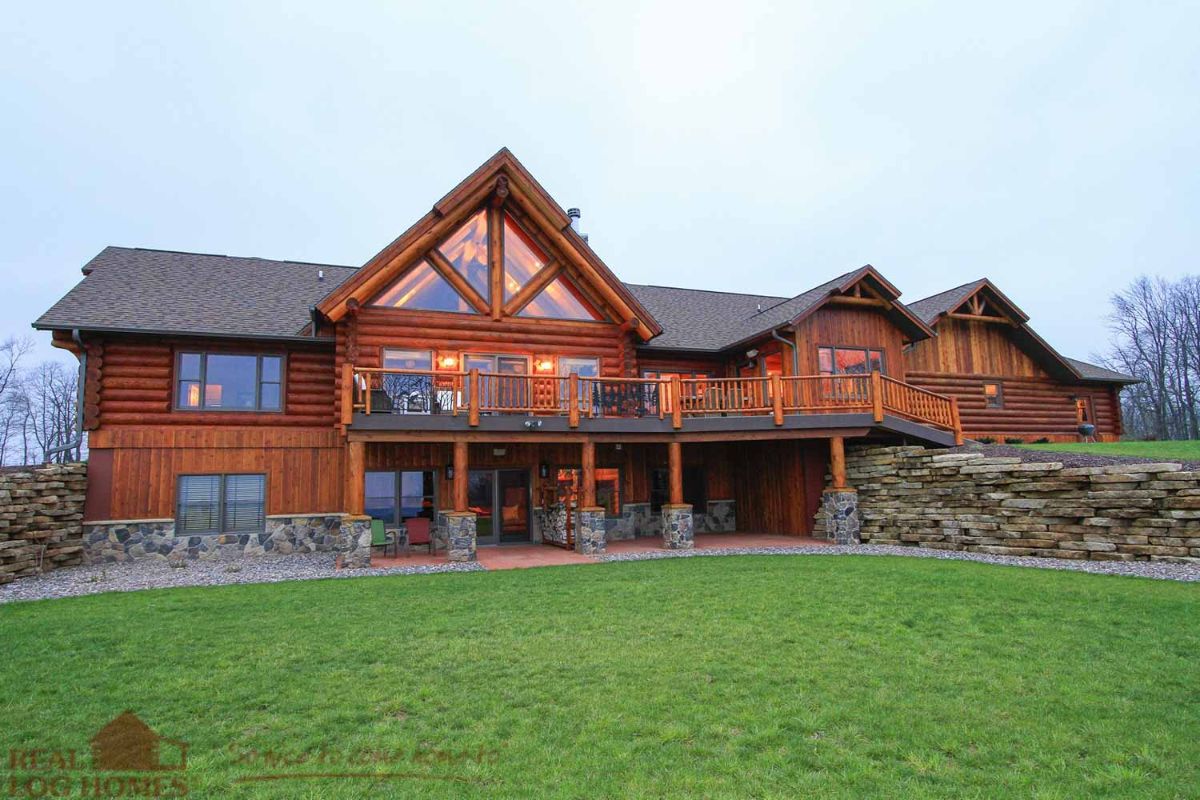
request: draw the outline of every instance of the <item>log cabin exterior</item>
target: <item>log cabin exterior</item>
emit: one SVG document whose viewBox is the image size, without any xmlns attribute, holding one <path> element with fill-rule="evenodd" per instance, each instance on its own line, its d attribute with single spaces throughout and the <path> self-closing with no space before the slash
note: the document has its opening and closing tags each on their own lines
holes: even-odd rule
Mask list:
<svg viewBox="0 0 1200 800">
<path fill-rule="evenodd" d="M 501 150 L 433 206 L 432 210 L 360 268 L 109 247 L 84 266 L 84 279 L 34 324 L 80 358 L 84 380 L 82 426 L 88 432 L 90 463 L 85 523 L 96 557 L 202 555 L 224 546 L 247 550 L 338 547 L 351 565 L 363 562 L 364 532 L 373 518 L 400 529 L 413 519 L 427 518 L 455 560 L 473 559 L 475 545 L 537 540 L 594 552 L 607 539 L 662 534 L 666 546 L 688 547 L 693 529 L 809 535 L 821 510 L 832 538 L 852 535 L 842 454 L 846 440 L 909 441 L 949 447 L 967 430 L 1028 430 L 1069 437 L 1077 422 L 1058 411 L 1026 415 L 1077 384 L 1089 386 L 1105 436 L 1119 434 L 1118 375 L 1085 380 L 1081 362 L 1044 363 L 1028 355 L 1024 340 L 994 335 L 997 324 L 962 318 L 961 305 L 981 296 L 1023 332 L 1019 311 L 998 302 L 990 284 L 942 314 L 901 304 L 899 290 L 868 265 L 790 298 L 623 284 L 590 248 L 567 214 L 507 150 Z M 992 374 L 1003 375 L 1008 417 L 982 412 L 967 385 Z M 980 333 L 962 339 L 995 359 L 982 369 L 957 341 L 959 323 L 980 322 Z"/>
</svg>

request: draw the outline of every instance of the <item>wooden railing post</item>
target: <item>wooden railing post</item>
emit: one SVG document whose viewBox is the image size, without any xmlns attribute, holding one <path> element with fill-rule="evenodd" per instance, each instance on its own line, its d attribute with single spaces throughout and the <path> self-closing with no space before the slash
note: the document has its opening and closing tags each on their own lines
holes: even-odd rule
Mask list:
<svg viewBox="0 0 1200 800">
<path fill-rule="evenodd" d="M 780 426 L 784 423 L 783 400 L 783 383 L 780 375 L 770 375 L 770 389 L 772 397 L 773 406 L 774 422 L 775 426 Z"/>
<path fill-rule="evenodd" d="M 468 425 L 474 427 L 479 425 L 482 388 L 480 384 L 480 374 L 478 368 L 472 368 L 469 374 L 468 397 Z M 460 508 L 455 510 L 466 510 Z"/>
<path fill-rule="evenodd" d="M 960 416 L 959 406 L 957 397 L 950 397 L 951 418 L 956 446 L 962 446 L 964 442 Z"/>
<path fill-rule="evenodd" d="M 883 422 L 884 416 L 884 408 L 883 385 L 882 375 L 880 371 L 876 370 L 871 372 L 870 383 L 870 391 L 872 399 L 874 421 L 877 423 Z"/>
<path fill-rule="evenodd" d="M 672 375 L 670 381 L 671 408 L 672 410 L 672 424 L 674 429 L 680 429 L 682 426 L 682 384 L 679 375 Z"/>
<path fill-rule="evenodd" d="M 364 410 L 365 414 L 370 415 L 372 410 L 372 373 L 364 373 L 363 380 L 365 384 L 364 393 Z"/>
<path fill-rule="evenodd" d="M 568 420 L 570 428 L 578 428 L 580 416 L 579 407 L 579 377 L 577 373 L 573 372 L 569 374 L 568 385 Z"/>
<path fill-rule="evenodd" d="M 341 398 L 341 424 L 344 426 L 350 425 L 352 421 L 353 409 L 354 369 L 351 363 L 347 362 L 343 364 L 342 373 Z"/>
</svg>

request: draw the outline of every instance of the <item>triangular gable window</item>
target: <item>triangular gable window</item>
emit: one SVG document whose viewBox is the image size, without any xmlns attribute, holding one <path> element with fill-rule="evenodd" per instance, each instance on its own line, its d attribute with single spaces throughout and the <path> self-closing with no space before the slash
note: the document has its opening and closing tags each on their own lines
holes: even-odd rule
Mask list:
<svg viewBox="0 0 1200 800">
<path fill-rule="evenodd" d="M 524 285 L 546 265 L 548 259 L 531 239 L 509 215 L 505 214 L 504 223 L 504 301 L 506 302 L 519 292 Z"/>
<path fill-rule="evenodd" d="M 488 229 L 486 212 L 481 210 L 443 242 L 438 250 L 454 268 L 481 296 L 485 302 L 490 301 L 488 250 Z"/>
<path fill-rule="evenodd" d="M 371 305 L 417 310 L 477 313 L 473 307 L 425 260 L 421 260 L 375 299 Z"/>
<path fill-rule="evenodd" d="M 559 276 L 550 283 L 517 314 L 521 317 L 535 317 L 570 320 L 593 321 L 602 317 L 594 311 L 577 288 L 564 276 Z"/>
</svg>

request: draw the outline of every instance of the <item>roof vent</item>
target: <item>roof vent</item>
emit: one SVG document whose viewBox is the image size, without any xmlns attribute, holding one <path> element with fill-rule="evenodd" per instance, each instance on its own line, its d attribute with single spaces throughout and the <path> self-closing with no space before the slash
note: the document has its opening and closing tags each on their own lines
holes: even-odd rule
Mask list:
<svg viewBox="0 0 1200 800">
<path fill-rule="evenodd" d="M 319 269 L 318 272 L 318 280 L 319 282 L 323 281 L 325 276 L 324 271 L 323 269 Z"/>
<path fill-rule="evenodd" d="M 757 302 L 759 303 L 756 303 L 756 313 L 760 313 L 763 311 L 763 307 L 761 302 Z"/>
</svg>

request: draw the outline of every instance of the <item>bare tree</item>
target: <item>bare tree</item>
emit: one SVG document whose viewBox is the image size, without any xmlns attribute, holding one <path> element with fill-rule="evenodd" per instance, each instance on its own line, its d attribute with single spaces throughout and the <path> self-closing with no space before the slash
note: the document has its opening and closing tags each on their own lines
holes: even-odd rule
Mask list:
<svg viewBox="0 0 1200 800">
<path fill-rule="evenodd" d="M 78 448 L 53 454 L 49 451 L 63 446 L 72 440 L 75 434 L 75 415 L 77 399 L 77 384 L 75 375 L 59 362 L 45 361 L 25 375 L 24 390 L 29 409 L 29 422 L 30 432 L 40 452 L 43 461 L 55 460 L 61 462 L 79 458 Z"/>
</svg>

